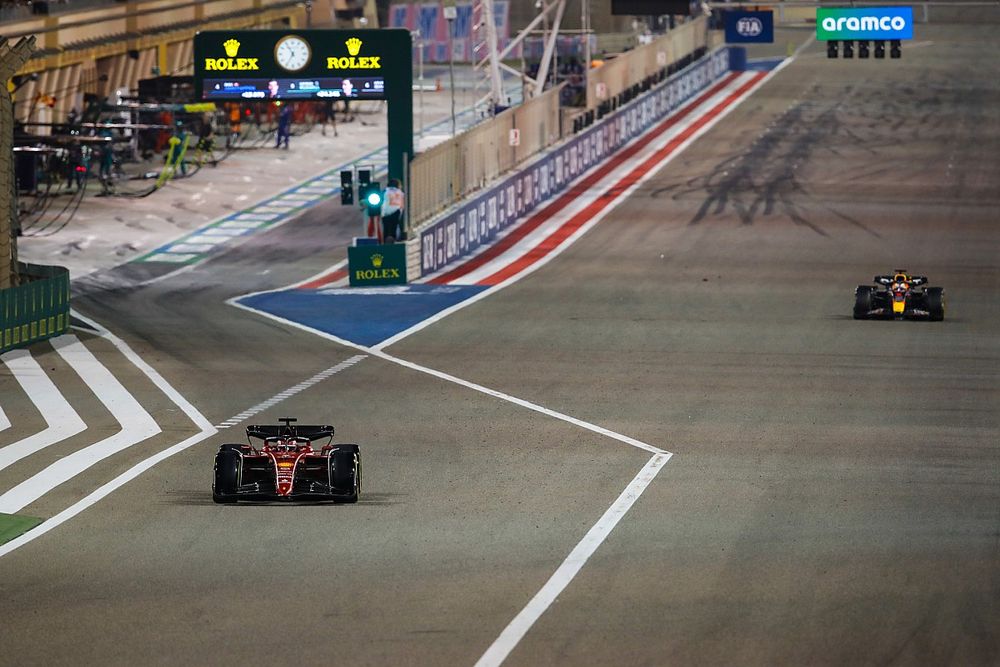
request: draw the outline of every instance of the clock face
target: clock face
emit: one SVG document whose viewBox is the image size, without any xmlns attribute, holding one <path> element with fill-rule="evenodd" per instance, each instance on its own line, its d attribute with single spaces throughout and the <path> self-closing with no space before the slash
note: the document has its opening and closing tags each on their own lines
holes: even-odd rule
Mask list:
<svg viewBox="0 0 1000 667">
<path fill-rule="evenodd" d="M 278 64 L 286 70 L 294 72 L 303 69 L 309 62 L 311 58 L 311 49 L 309 45 L 303 38 L 293 35 L 284 37 L 278 42 L 275 48 L 275 57 Z"/>
</svg>

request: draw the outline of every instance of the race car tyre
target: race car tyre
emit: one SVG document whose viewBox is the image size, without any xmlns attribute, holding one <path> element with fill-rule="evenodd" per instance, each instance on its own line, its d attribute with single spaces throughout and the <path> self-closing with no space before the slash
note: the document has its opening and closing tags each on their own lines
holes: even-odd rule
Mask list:
<svg viewBox="0 0 1000 667">
<path fill-rule="evenodd" d="M 349 503 L 357 503 L 361 488 L 361 465 L 360 452 L 355 444 L 352 450 L 332 452 L 330 456 L 330 476 L 333 487 L 339 494 L 335 498 L 338 502 Z"/>
<path fill-rule="evenodd" d="M 867 319 L 872 308 L 873 294 L 875 290 L 872 286 L 857 286 L 855 297 L 855 302 L 853 312 L 854 319 Z"/>
<path fill-rule="evenodd" d="M 229 447 L 239 447 L 238 445 L 232 446 L 224 445 L 216 456 L 215 463 L 213 490 L 213 501 L 217 503 L 235 503 L 237 499 L 237 490 L 239 475 L 240 457 L 238 453 Z"/>
<path fill-rule="evenodd" d="M 929 319 L 932 321 L 942 321 L 944 318 L 945 303 L 943 293 L 943 288 L 937 287 L 932 287 L 925 290 L 927 309 L 929 313 Z"/>
</svg>

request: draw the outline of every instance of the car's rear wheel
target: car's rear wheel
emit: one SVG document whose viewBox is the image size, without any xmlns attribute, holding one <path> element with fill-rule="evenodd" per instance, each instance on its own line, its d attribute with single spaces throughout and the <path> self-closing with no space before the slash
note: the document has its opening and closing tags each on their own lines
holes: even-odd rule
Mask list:
<svg viewBox="0 0 1000 667">
<path fill-rule="evenodd" d="M 925 289 L 927 308 L 930 321 L 942 321 L 944 318 L 945 304 L 943 293 L 943 288 L 937 287 Z"/>
<path fill-rule="evenodd" d="M 215 461 L 213 491 L 213 501 L 217 503 L 235 503 L 237 499 L 237 490 L 239 477 L 240 455 L 232 448 L 240 446 L 224 445 L 216 456 Z"/>
<path fill-rule="evenodd" d="M 336 451 L 330 455 L 330 476 L 332 484 L 337 493 L 336 501 L 346 503 L 357 503 L 361 490 L 362 474 L 360 453 L 355 445 L 354 450 Z"/>
<path fill-rule="evenodd" d="M 858 286 L 855 295 L 855 302 L 853 312 L 854 319 L 867 319 L 872 308 L 874 288 L 870 286 Z"/>
</svg>

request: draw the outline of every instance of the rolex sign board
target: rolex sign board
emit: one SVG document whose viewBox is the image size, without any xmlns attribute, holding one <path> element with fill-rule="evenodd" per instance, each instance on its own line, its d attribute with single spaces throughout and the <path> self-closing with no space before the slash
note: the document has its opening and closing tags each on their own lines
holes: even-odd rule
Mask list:
<svg viewBox="0 0 1000 667">
<path fill-rule="evenodd" d="M 770 43 L 774 41 L 773 17 L 772 11 L 741 11 L 731 10 L 725 12 L 725 34 L 727 43 Z"/>
<path fill-rule="evenodd" d="M 405 30 L 223 30 L 199 32 L 194 38 L 194 74 L 197 93 L 206 101 L 240 100 L 245 101 L 304 100 L 387 99 L 392 88 L 407 85 L 405 78 L 411 75 L 411 37 Z"/>
<path fill-rule="evenodd" d="M 349 281 L 351 286 L 370 286 L 406 284 L 406 260 L 405 243 L 386 245 L 370 245 L 348 248 L 349 272 Z"/>
</svg>

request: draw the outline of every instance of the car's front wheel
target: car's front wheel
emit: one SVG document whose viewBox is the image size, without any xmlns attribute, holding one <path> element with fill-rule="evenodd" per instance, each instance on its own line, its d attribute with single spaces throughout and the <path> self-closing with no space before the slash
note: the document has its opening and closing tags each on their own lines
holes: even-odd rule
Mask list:
<svg viewBox="0 0 1000 667">
<path fill-rule="evenodd" d="M 872 308 L 874 288 L 870 286 L 862 286 L 857 287 L 855 295 L 855 302 L 853 312 L 853 319 L 867 319 Z"/>
<path fill-rule="evenodd" d="M 925 290 L 927 307 L 930 321 L 942 321 L 944 318 L 945 304 L 943 293 L 943 288 L 937 287 L 933 287 Z"/>
<path fill-rule="evenodd" d="M 336 500 L 345 503 L 356 503 L 359 497 L 361 489 L 362 475 L 360 452 L 356 450 L 336 451 L 330 454 L 330 475 L 332 484 L 337 494 Z"/>
<path fill-rule="evenodd" d="M 223 448 L 215 457 L 213 492 L 213 501 L 217 503 L 235 503 L 237 499 L 237 489 L 239 477 L 240 456 L 235 450 Z"/>
</svg>

